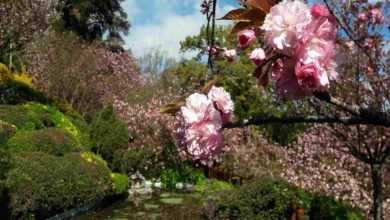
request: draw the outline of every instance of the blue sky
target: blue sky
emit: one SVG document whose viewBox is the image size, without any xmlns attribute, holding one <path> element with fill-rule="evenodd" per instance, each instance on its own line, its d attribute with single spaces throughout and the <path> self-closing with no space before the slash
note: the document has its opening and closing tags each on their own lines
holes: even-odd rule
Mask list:
<svg viewBox="0 0 390 220">
<path fill-rule="evenodd" d="M 206 23 L 206 17 L 200 13 L 200 5 L 203 0 L 126 0 L 122 5 L 128 15 L 128 19 L 132 25 L 129 36 L 125 37 L 125 48 L 130 49 L 136 57 L 141 57 L 145 54 L 152 48 L 158 47 L 167 52 L 168 56 L 178 59 L 183 58 L 189 58 L 195 55 L 195 53 L 179 54 L 180 45 L 180 41 L 184 40 L 186 36 L 198 34 L 201 26 Z M 221 17 L 230 10 L 239 7 L 237 0 L 218 0 L 217 9 L 217 17 Z M 217 24 L 229 24 L 229 21 L 217 21 Z M 314 2 L 321 0 L 309 0 L 310 5 Z M 379 0 L 368 0 L 373 4 Z"/>
<path fill-rule="evenodd" d="M 122 5 L 128 15 L 128 18 L 132 25 L 129 36 L 125 37 L 125 48 L 130 49 L 136 57 L 141 57 L 153 47 L 158 47 L 167 52 L 169 56 L 179 59 L 183 57 L 188 58 L 195 54 L 180 54 L 179 51 L 180 46 L 179 42 L 185 39 L 186 36 L 198 34 L 201 25 L 206 23 L 206 17 L 200 13 L 200 8 L 201 0 L 126 0 Z M 219 0 L 217 6 L 217 17 L 221 17 L 225 13 L 231 9 L 239 7 L 236 0 Z M 225 21 L 218 21 L 220 24 Z"/>
</svg>

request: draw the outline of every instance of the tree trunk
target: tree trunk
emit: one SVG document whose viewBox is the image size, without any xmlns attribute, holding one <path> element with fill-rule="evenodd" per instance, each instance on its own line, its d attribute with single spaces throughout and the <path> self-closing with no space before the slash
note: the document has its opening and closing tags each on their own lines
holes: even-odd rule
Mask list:
<svg viewBox="0 0 390 220">
<path fill-rule="evenodd" d="M 372 176 L 373 188 L 373 199 L 374 205 L 373 209 L 374 217 L 375 220 L 383 220 L 383 214 L 382 210 L 383 200 L 383 195 L 382 176 L 382 164 L 372 164 L 371 167 Z"/>
</svg>

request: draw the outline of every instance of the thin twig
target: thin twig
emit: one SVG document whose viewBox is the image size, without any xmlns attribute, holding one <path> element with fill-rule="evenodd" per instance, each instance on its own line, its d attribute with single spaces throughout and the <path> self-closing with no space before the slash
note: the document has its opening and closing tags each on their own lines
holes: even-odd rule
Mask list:
<svg viewBox="0 0 390 220">
<path fill-rule="evenodd" d="M 387 127 L 390 127 L 390 119 L 385 120 L 380 118 L 372 118 L 352 117 L 330 116 L 305 116 L 283 117 L 274 117 L 254 117 L 250 119 L 239 120 L 234 122 L 231 122 L 224 124 L 223 128 L 234 128 L 243 127 L 251 125 L 262 125 L 274 123 L 290 124 L 303 123 L 338 123 L 346 125 L 355 125 L 360 124 L 371 125 L 375 125 Z"/>
</svg>

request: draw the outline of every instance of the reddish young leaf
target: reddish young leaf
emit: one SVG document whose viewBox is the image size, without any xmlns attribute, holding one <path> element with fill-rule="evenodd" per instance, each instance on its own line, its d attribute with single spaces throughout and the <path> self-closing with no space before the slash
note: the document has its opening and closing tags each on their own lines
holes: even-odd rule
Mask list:
<svg viewBox="0 0 390 220">
<path fill-rule="evenodd" d="M 209 81 L 201 88 L 200 92 L 203 94 L 207 95 L 208 93 L 215 84 L 216 82 L 216 80 L 214 79 Z"/>
<path fill-rule="evenodd" d="M 178 112 L 179 110 L 180 112 L 180 108 L 186 104 L 183 102 L 178 102 L 176 103 L 172 103 L 165 105 L 161 107 L 160 106 L 159 112 L 162 113 L 174 114 Z"/>
</svg>

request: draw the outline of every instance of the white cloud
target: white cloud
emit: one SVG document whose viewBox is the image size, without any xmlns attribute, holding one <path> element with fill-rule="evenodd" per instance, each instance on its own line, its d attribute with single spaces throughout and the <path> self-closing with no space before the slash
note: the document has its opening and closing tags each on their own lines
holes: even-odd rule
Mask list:
<svg viewBox="0 0 390 220">
<path fill-rule="evenodd" d="M 129 21 L 132 21 L 135 16 L 140 13 L 141 13 L 142 10 L 137 6 L 136 1 L 137 0 L 126 0 L 121 4 L 123 9 L 126 11 L 128 18 Z"/>
<path fill-rule="evenodd" d="M 125 48 L 131 48 L 133 54 L 137 57 L 141 57 L 145 54 L 152 48 L 161 47 L 161 49 L 167 52 L 169 56 L 177 59 L 193 57 L 195 53 L 179 54 L 180 46 L 180 41 L 184 40 L 188 36 L 194 35 L 198 34 L 201 26 L 207 22 L 205 16 L 200 13 L 199 1 L 191 1 L 193 6 L 192 12 L 187 15 L 180 15 L 175 12 L 171 5 L 167 4 L 168 0 L 155 0 L 155 3 L 161 7 L 155 17 L 159 21 L 155 24 L 135 25 L 131 28 L 129 36 L 125 38 L 126 43 Z M 216 10 L 222 13 L 217 13 L 217 17 L 221 17 L 223 13 L 225 13 L 233 7 L 228 6 L 218 10 Z M 221 23 L 220 21 L 216 24 L 225 24 L 225 22 Z"/>
</svg>

